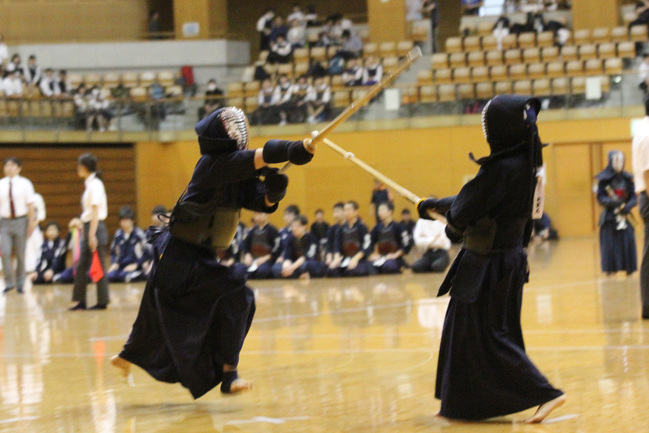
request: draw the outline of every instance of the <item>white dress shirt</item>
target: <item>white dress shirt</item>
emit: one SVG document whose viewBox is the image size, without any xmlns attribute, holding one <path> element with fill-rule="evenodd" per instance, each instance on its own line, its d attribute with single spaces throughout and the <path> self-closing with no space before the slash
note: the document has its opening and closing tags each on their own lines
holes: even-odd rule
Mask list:
<svg viewBox="0 0 649 433">
<path fill-rule="evenodd" d="M 0 42 L 0 63 L 4 63 L 6 59 L 7 61 L 9 58 L 8 46 L 4 42 Z"/>
<path fill-rule="evenodd" d="M 107 216 L 107 200 L 105 188 L 103 182 L 97 178 L 95 173 L 92 173 L 84 182 L 86 188 L 82 196 L 82 207 L 83 211 L 81 215 L 81 220 L 85 223 L 91 221 L 92 215 L 92 206 L 94 205 L 98 207 L 98 220 L 101 221 L 105 220 Z"/>
<path fill-rule="evenodd" d="M 22 95 L 23 89 L 22 83 L 21 79 L 17 76 L 13 78 L 10 75 L 3 80 L 3 89 L 6 96 L 18 96 Z"/>
<path fill-rule="evenodd" d="M 649 116 L 645 116 L 639 123 L 633 138 L 632 145 L 632 163 L 635 188 L 636 194 L 646 190 L 647 186 L 645 185 L 644 172 L 649 170 Z"/>
<path fill-rule="evenodd" d="M 60 89 L 56 80 L 54 77 L 49 77 L 46 75 L 41 78 L 40 84 L 40 88 L 43 95 L 49 97 L 55 96 L 60 94 Z"/>
<path fill-rule="evenodd" d="M 429 220 L 421 218 L 417 220 L 413 233 L 414 244 L 422 253 L 429 249 L 440 249 L 449 250 L 451 246 L 451 242 L 446 235 L 445 230 L 445 225 L 437 220 Z"/>
<path fill-rule="evenodd" d="M 30 180 L 19 175 L 12 178 L 6 177 L 0 179 L 0 216 L 3 218 L 11 218 L 11 206 L 9 200 L 9 185 L 11 180 L 11 190 L 14 208 L 14 216 L 17 218 L 27 216 L 28 205 L 35 203 L 33 183 Z"/>
</svg>

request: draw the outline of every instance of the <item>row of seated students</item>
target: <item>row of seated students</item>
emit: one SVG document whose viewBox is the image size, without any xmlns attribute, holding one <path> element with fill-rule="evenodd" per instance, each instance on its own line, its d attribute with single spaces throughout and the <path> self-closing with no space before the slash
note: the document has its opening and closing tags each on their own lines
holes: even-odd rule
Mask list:
<svg viewBox="0 0 649 433">
<path fill-rule="evenodd" d="M 380 274 L 396 274 L 411 266 L 404 259 L 414 245 L 422 252 L 422 257 L 411 265 L 413 272 L 443 272 L 449 264 L 449 251 L 451 244 L 445 233 L 443 223 L 420 219 L 416 224 L 411 220 L 409 211 L 404 210 L 402 222 L 393 221 L 394 205 L 389 202 L 380 203 L 377 210 L 379 221 L 371 231 L 358 215 L 358 204 L 352 200 L 346 203 L 337 203 L 333 209 L 334 224 L 325 223 L 323 210 L 316 211 L 316 219 L 309 229 L 308 219 L 299 213 L 299 209 L 292 205 L 286 208 L 284 215 L 285 227 L 280 230 L 268 223 L 268 214 L 255 213 L 253 226 L 247 233 L 242 223 L 229 249 L 219 251 L 219 259 L 223 265 L 236 267 L 239 273 L 246 273 L 250 279 L 286 278 L 350 277 Z"/>
<path fill-rule="evenodd" d="M 110 256 L 111 262 L 106 272 L 107 279 L 112 282 L 132 282 L 145 280 L 151 268 L 152 258 L 152 252 L 144 231 L 135 225 L 135 214 L 131 206 L 124 206 L 119 211 L 119 218 L 120 228 L 115 233 L 110 249 Z M 79 257 L 80 241 L 79 237 L 82 232 L 82 223 L 77 217 L 69 222 L 69 233 L 65 239 L 61 237 L 61 226 L 55 221 L 48 222 L 45 229 L 45 237 L 35 272 L 32 276 L 33 284 L 64 283 L 72 283 L 76 272 L 75 267 Z M 157 215 L 166 213 L 164 207 L 155 207 L 152 214 L 153 225 L 159 225 L 163 224 Z M 72 266 L 66 267 L 68 252 L 72 253 Z"/>
</svg>

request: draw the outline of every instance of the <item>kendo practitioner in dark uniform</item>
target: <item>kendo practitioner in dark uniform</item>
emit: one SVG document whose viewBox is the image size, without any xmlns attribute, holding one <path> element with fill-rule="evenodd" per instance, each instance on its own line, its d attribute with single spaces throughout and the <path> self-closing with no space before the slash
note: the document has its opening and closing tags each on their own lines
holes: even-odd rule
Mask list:
<svg viewBox="0 0 649 433">
<path fill-rule="evenodd" d="M 282 240 L 282 251 L 280 259 L 273 266 L 273 277 L 278 278 L 300 278 L 313 277 L 318 278 L 324 276 L 326 269 L 324 263 L 318 260 L 319 242 L 312 234 L 307 231 L 308 221 L 306 217 L 302 215 L 298 215 L 291 224 L 291 229 L 284 240 Z"/>
<path fill-rule="evenodd" d="M 536 124 L 536 118 L 541 106 L 539 100 L 520 95 L 498 95 L 487 103 L 482 113 L 484 134 L 491 149 L 491 155 L 476 161 L 481 166 L 474 179 L 467 183 L 456 196 L 439 199 L 426 199 L 417 204 L 420 217 L 429 218 L 428 209 L 445 214 L 448 221 L 447 234 L 454 241 L 463 241 L 463 245 L 440 288 L 437 296 L 451 292 L 441 339 L 435 395 L 441 402 L 440 415 L 449 419 L 479 420 L 518 412 L 536 406 L 540 407 L 526 423 L 538 423 L 566 400 L 563 392 L 553 387 L 526 355 L 520 321 L 523 286 L 528 279 L 526 246 L 530 239 L 532 216 L 542 212 L 542 182 L 537 190 L 537 171 L 542 165 L 542 148 Z"/>
<path fill-rule="evenodd" d="M 155 252 L 152 272 L 146 286 L 139 312 L 130 336 L 121 353 L 111 358 L 111 363 L 120 369 L 123 376 L 128 379 L 131 364 L 138 365 L 156 379 L 168 383 L 179 382 L 190 391 L 194 398 L 199 398 L 220 383 L 221 393 L 234 393 L 252 388 L 251 383 L 239 378 L 236 370 L 243 341 L 250 327 L 255 310 L 254 294 L 246 285 L 246 276 L 216 262 L 216 249 L 228 247 L 236 231 L 242 206 L 258 212 L 274 212 L 285 194 L 288 178 L 276 169 L 265 168 L 268 164 L 288 161 L 300 165 L 312 160 L 310 140 L 300 141 L 269 140 L 262 149 L 248 150 L 248 121 L 243 111 L 234 107 L 225 107 L 215 111 L 196 125 L 201 154 L 189 184 L 174 208 L 168 226 L 151 232 L 151 240 Z"/>
<path fill-rule="evenodd" d="M 146 279 L 144 271 L 145 264 L 152 259 L 150 250 L 146 246 L 147 243 L 144 231 L 135 225 L 135 213 L 130 206 L 123 206 L 118 213 L 120 221 L 120 229 L 117 230 L 110 248 L 111 260 L 111 265 L 107 272 L 107 277 L 110 282 L 128 282 L 141 281 Z"/>
<path fill-rule="evenodd" d="M 291 232 L 292 223 L 300 214 L 300 210 L 298 206 L 294 205 L 290 205 L 285 208 L 283 215 L 283 219 L 285 223 L 285 226 L 279 230 L 280 240 L 281 238 L 282 243 Z"/>
<path fill-rule="evenodd" d="M 248 278 L 255 279 L 266 279 L 272 277 L 272 266 L 281 254 L 281 242 L 279 233 L 275 227 L 268 223 L 268 214 L 261 212 L 254 215 L 255 224 L 246 237 L 242 245 L 242 249 L 244 253 L 244 257 L 243 264 L 247 267 Z"/>
<path fill-rule="evenodd" d="M 55 221 L 49 221 L 45 228 L 45 239 L 41 247 L 40 257 L 36 266 L 36 272 L 33 278 L 33 284 L 44 284 L 53 282 L 55 276 L 61 273 L 65 270 L 65 264 L 68 247 L 68 241 L 60 237 L 60 225 Z"/>
<path fill-rule="evenodd" d="M 316 221 L 311 224 L 310 230 L 311 234 L 315 236 L 319 243 L 319 249 L 321 253 L 323 252 L 326 247 L 327 239 L 327 234 L 330 226 L 324 219 L 324 211 L 321 209 L 317 209 L 315 215 Z"/>
<path fill-rule="evenodd" d="M 339 202 L 334 205 L 333 210 L 334 223 L 328 228 L 327 233 L 327 237 L 325 246 L 324 250 L 325 258 L 325 264 L 327 267 L 330 266 L 334 259 L 335 253 L 335 245 L 337 234 L 337 232 L 344 223 L 344 203 Z"/>
<path fill-rule="evenodd" d="M 623 270 L 629 275 L 637 270 L 637 257 L 634 228 L 627 219 L 631 209 L 638 204 L 632 175 L 624 170 L 624 153 L 615 150 L 608 153 L 608 166 L 594 177 L 598 180 L 597 200 L 604 208 L 599 221 L 600 229 L 600 246 L 602 271 L 610 275 Z"/>
<path fill-rule="evenodd" d="M 394 204 L 390 202 L 384 202 L 379 204 L 378 209 L 378 214 L 381 221 L 371 230 L 371 250 L 376 250 L 378 257 L 372 261 L 372 265 L 376 271 L 381 274 L 393 274 L 400 273 L 405 264 L 403 256 L 409 252 L 411 245 L 410 236 L 403 226 L 393 220 Z"/>
<path fill-rule="evenodd" d="M 367 261 L 367 259 L 372 252 L 371 247 L 371 237 L 366 225 L 362 222 L 358 216 L 358 204 L 353 201 L 349 201 L 344 206 L 344 213 L 346 221 L 337 231 L 334 246 L 334 258 L 327 272 L 328 277 L 337 277 L 367 276 L 370 271 Z"/>
</svg>

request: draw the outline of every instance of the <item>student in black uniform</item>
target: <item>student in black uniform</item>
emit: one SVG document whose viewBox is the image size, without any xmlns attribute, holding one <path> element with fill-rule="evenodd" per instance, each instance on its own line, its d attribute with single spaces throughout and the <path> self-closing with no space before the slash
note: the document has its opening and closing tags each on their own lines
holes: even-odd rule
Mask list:
<svg viewBox="0 0 649 433">
<path fill-rule="evenodd" d="M 141 281 L 146 279 L 144 269 L 151 259 L 144 231 L 135 225 L 135 213 L 130 206 L 123 206 L 119 210 L 120 229 L 117 230 L 110 248 L 111 264 L 107 273 L 107 277 L 110 282 L 128 282 Z"/>
<path fill-rule="evenodd" d="M 412 218 L 410 210 L 406 208 L 404 208 L 401 213 L 401 225 L 407 230 L 409 234 L 411 239 L 413 239 L 414 230 L 416 223 Z"/>
<path fill-rule="evenodd" d="M 324 255 L 323 252 L 325 250 L 327 241 L 327 235 L 329 228 L 329 224 L 325 221 L 324 216 L 324 212 L 321 208 L 315 211 L 315 221 L 311 225 L 310 231 L 313 236 L 318 240 L 319 244 L 319 249 L 322 256 Z"/>
<path fill-rule="evenodd" d="M 334 224 L 330 226 L 327 232 L 327 238 L 324 251 L 325 255 L 325 264 L 328 268 L 333 261 L 335 254 L 335 244 L 337 232 L 344 223 L 345 219 L 344 214 L 344 202 L 337 202 L 333 208 L 333 212 Z"/>
<path fill-rule="evenodd" d="M 498 95 L 487 103 L 482 113 L 484 133 L 491 149 L 491 155 L 477 161 L 481 166 L 476 176 L 463 187 L 457 196 L 422 201 L 417 205 L 420 217 L 429 219 L 428 210 L 432 209 L 445 214 L 448 221 L 447 232 L 452 241 L 463 239 L 464 244 L 440 288 L 438 296 L 451 292 L 441 339 L 435 395 L 441 402 L 440 416 L 452 419 L 479 420 L 513 413 L 537 406 L 537 411 L 526 423 L 539 423 L 552 411 L 564 403 L 566 397 L 562 391 L 553 387 L 534 365 L 525 353 L 520 320 L 523 287 L 528 277 L 525 247 L 530 239 L 532 217 L 542 211 L 537 205 L 542 202 L 542 188 L 537 189 L 537 173 L 542 165 L 542 148 L 535 120 L 541 107 L 539 100 L 521 95 Z"/>
<path fill-rule="evenodd" d="M 628 216 L 632 209 L 638 203 L 632 175 L 624 170 L 624 155 L 621 151 L 609 151 L 609 158 L 607 167 L 595 177 L 598 181 L 597 200 L 604 208 L 599 221 L 600 229 L 600 247 L 602 271 L 611 276 L 619 271 L 624 271 L 629 275 L 637 270 L 637 257 L 634 228 L 628 221 Z"/>
<path fill-rule="evenodd" d="M 276 278 L 304 278 L 313 277 L 318 278 L 324 276 L 327 267 L 318 258 L 319 242 L 312 234 L 307 231 L 308 225 L 308 219 L 304 216 L 298 215 L 291 224 L 291 230 L 282 243 L 282 252 L 279 260 L 273 266 L 273 276 Z"/>
<path fill-rule="evenodd" d="M 36 271 L 33 275 L 33 284 L 41 284 L 52 283 L 55 275 L 59 274 L 65 270 L 65 262 L 68 249 L 66 240 L 60 237 L 61 227 L 56 221 L 49 221 L 45 228 L 45 240 L 42 245 L 40 257 L 36 266 Z"/>
<path fill-rule="evenodd" d="M 327 275 L 332 277 L 365 276 L 369 274 L 369 267 L 367 262 L 367 258 L 371 253 L 371 237 L 366 225 L 362 222 L 358 216 L 359 205 L 354 201 L 348 201 L 344 206 L 344 213 L 346 222 L 340 227 L 335 238 L 334 249 L 334 258 L 327 271 Z"/>
<path fill-rule="evenodd" d="M 244 254 L 243 264 L 247 267 L 248 278 L 255 279 L 266 279 L 272 277 L 272 266 L 279 256 L 281 252 L 281 241 L 280 236 L 276 228 L 272 225 L 268 223 L 268 215 L 263 212 L 257 212 L 254 217 L 254 225 L 242 243 L 242 250 Z"/>
<path fill-rule="evenodd" d="M 285 208 L 283 215 L 283 218 L 285 225 L 279 232 L 281 240 L 284 241 L 288 235 L 291 231 L 291 225 L 295 218 L 300 215 L 300 210 L 298 206 L 294 205 L 290 205 Z"/>
<path fill-rule="evenodd" d="M 241 347 L 251 324 L 255 309 L 253 292 L 245 285 L 246 276 L 216 262 L 216 248 L 228 248 L 236 231 L 242 206 L 258 212 L 275 212 L 278 203 L 285 195 L 288 178 L 266 165 L 288 161 L 298 165 L 307 164 L 312 158 L 310 140 L 298 141 L 269 140 L 262 149 L 248 150 L 248 123 L 243 111 L 233 106 L 217 110 L 196 125 L 201 154 L 189 184 L 173 209 L 169 226 L 151 231 L 154 254 L 153 270 L 145 288 L 141 306 L 128 341 L 120 354 L 110 359 L 125 378 L 129 377 L 131 364 L 140 366 L 158 380 L 171 383 L 179 382 L 190 391 L 194 398 L 199 398 L 220 383 L 222 393 L 234 393 L 252 388 L 252 383 L 238 378 L 237 369 Z"/>
<path fill-rule="evenodd" d="M 394 207 L 393 203 L 387 202 L 379 203 L 378 210 L 378 214 L 381 221 L 371 230 L 371 250 L 376 250 L 370 259 L 375 270 L 381 274 L 391 274 L 400 273 L 405 264 L 402 256 L 407 255 L 411 247 L 411 237 L 401 224 L 393 221 Z"/>
<path fill-rule="evenodd" d="M 241 261 L 241 250 L 243 241 L 246 235 L 246 226 L 241 222 L 239 222 L 234 236 L 228 248 L 221 248 L 217 249 L 217 261 L 224 266 L 235 268 L 233 272 L 246 273 L 247 268 Z"/>
</svg>

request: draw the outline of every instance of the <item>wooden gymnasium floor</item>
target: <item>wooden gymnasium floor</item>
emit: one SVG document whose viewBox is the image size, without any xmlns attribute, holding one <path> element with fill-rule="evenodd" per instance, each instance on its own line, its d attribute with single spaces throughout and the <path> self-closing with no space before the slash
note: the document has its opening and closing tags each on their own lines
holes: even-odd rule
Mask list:
<svg viewBox="0 0 649 433">
<path fill-rule="evenodd" d="M 567 392 L 569 401 L 543 424 L 531 426 L 515 423 L 532 411 L 482 423 L 443 425 L 433 417 L 440 407 L 433 394 L 440 331 L 448 298 L 433 298 L 441 275 L 409 275 L 340 280 L 314 280 L 309 282 L 251 281 L 257 296 L 257 315 L 241 357 L 240 371 L 256 383 L 252 393 L 224 398 L 216 390 L 195 402 L 181 386 L 158 383 L 136 368 L 134 388 L 120 382 L 107 360 L 120 350 L 136 314 L 143 284 L 111 285 L 112 304 L 108 312 L 66 312 L 71 286 L 40 286 L 21 296 L 14 292 L 0 298 L 0 432 L 93 432 L 97 433 L 194 432 L 523 432 L 649 432 L 649 321 L 639 321 L 638 276 L 604 279 L 599 270 L 596 239 L 567 239 L 537 247 L 531 253 L 532 280 L 524 293 L 523 326 L 529 355 L 554 384 Z"/>
</svg>

